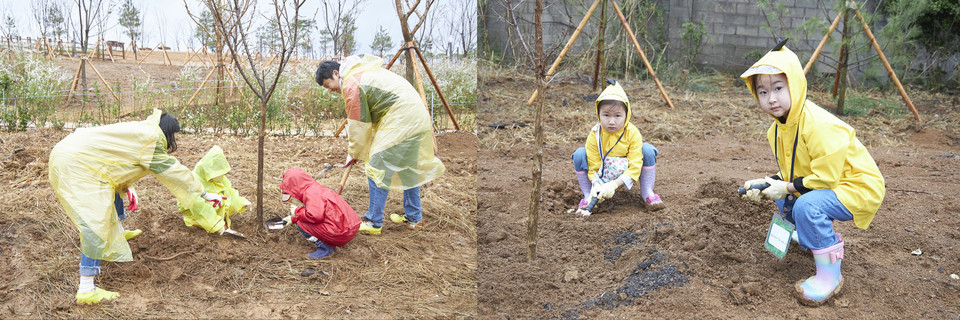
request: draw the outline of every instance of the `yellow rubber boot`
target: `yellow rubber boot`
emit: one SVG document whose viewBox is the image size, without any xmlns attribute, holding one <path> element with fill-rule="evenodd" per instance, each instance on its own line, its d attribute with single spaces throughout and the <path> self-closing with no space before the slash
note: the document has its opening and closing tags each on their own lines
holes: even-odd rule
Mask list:
<svg viewBox="0 0 960 320">
<path fill-rule="evenodd" d="M 404 215 L 397 214 L 395 213 L 390 215 L 391 222 L 392 221 L 396 223 L 403 223 L 407 224 L 407 227 L 411 229 L 417 229 L 422 227 L 422 220 L 415 223 L 411 223 Z"/>
<path fill-rule="evenodd" d="M 134 230 L 125 230 L 124 232 L 124 236 L 125 240 L 129 240 L 141 234 L 142 232 L 142 230 L 138 229 Z"/>
<path fill-rule="evenodd" d="M 107 301 L 116 299 L 120 295 L 116 292 L 109 291 L 99 288 L 95 288 L 95 290 L 93 291 L 82 293 L 77 292 L 76 297 L 76 304 L 92 304 L 99 303 L 105 300 Z"/>
<path fill-rule="evenodd" d="M 371 223 L 369 222 L 365 222 L 360 225 L 360 226 L 358 231 L 362 232 L 366 232 L 371 235 L 378 235 L 381 233 L 382 227 L 373 227 Z"/>
</svg>

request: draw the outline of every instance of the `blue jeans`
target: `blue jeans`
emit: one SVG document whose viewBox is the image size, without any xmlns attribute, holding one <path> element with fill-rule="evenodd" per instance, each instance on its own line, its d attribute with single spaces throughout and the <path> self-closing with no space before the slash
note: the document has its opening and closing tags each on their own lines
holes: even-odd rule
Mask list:
<svg viewBox="0 0 960 320">
<path fill-rule="evenodd" d="M 576 172 L 580 172 L 589 170 L 585 148 L 581 147 L 576 150 L 571 156 L 574 164 L 574 168 Z M 659 152 L 654 146 L 649 143 L 643 142 L 641 151 L 643 155 L 643 159 L 642 166 L 654 166 L 656 162 L 656 158 Z"/>
<path fill-rule="evenodd" d="M 791 216 L 784 215 L 785 219 L 795 224 L 799 242 L 801 247 L 815 250 L 824 249 L 835 244 L 839 241 L 833 228 L 833 220 L 848 221 L 853 219 L 851 212 L 839 201 L 834 191 L 829 189 L 812 190 L 796 199 Z M 782 215 L 784 200 L 777 200 L 776 204 Z"/>
<path fill-rule="evenodd" d="M 371 222 L 373 226 L 377 228 L 382 227 L 385 206 L 387 197 L 389 193 L 389 189 L 382 189 L 378 187 L 375 182 L 368 178 L 369 196 L 369 201 L 368 210 L 364 215 L 364 220 Z M 422 219 L 420 191 L 420 187 L 415 187 L 403 191 L 403 203 L 405 216 L 408 221 L 412 223 L 421 221 Z"/>
<path fill-rule="evenodd" d="M 86 256 L 81 252 L 79 271 L 80 275 L 85 276 L 94 276 L 100 273 L 100 260 L 90 258 Z M 123 201 L 120 194 L 116 194 L 114 203 L 117 215 L 120 221 L 126 219 L 125 212 L 123 206 Z"/>
</svg>

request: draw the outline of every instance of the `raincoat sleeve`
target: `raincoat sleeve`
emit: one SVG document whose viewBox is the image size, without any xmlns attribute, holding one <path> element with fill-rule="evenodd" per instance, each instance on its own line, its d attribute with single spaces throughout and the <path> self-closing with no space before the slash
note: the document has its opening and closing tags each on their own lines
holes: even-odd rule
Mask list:
<svg viewBox="0 0 960 320">
<path fill-rule="evenodd" d="M 206 204 L 200 196 L 203 191 L 201 184 L 195 180 L 190 170 L 175 158 L 166 152 L 166 141 L 158 127 L 157 129 L 159 136 L 155 148 L 150 152 L 144 152 L 142 159 L 144 166 L 168 189 L 174 194 L 178 202 L 186 208 L 199 208 L 195 206 Z"/>
<path fill-rule="evenodd" d="M 810 189 L 834 189 L 838 184 L 843 172 L 846 154 L 853 140 L 854 133 L 852 128 L 847 128 L 841 125 L 831 124 L 827 125 L 816 126 L 817 129 L 808 133 L 807 150 L 810 157 L 810 167 L 813 174 L 802 178 L 803 187 Z"/>
<path fill-rule="evenodd" d="M 588 167 L 588 176 L 591 182 L 595 182 L 598 178 L 597 173 L 601 166 L 601 157 L 597 141 L 596 133 L 598 128 L 595 126 L 588 135 L 585 145 Z"/>
<path fill-rule="evenodd" d="M 628 142 L 628 150 L 627 157 L 629 165 L 626 171 L 622 174 L 620 178 L 624 183 L 627 188 L 631 188 L 634 182 L 638 181 L 641 172 L 643 161 L 642 147 L 643 143 L 642 136 L 637 128 L 631 124 L 627 124 Z"/>
<path fill-rule="evenodd" d="M 291 222 L 296 223 L 302 221 L 311 224 L 319 224 L 324 220 L 328 202 L 323 199 L 315 199 L 305 199 L 304 206 L 297 208 L 294 215 L 291 219 Z"/>
<path fill-rule="evenodd" d="M 363 98 L 360 91 L 359 75 L 350 77 L 344 81 L 343 91 L 343 95 L 346 107 L 348 125 L 346 130 L 348 135 L 348 154 L 352 157 L 359 160 L 368 161 L 369 143 L 375 132 L 374 125 L 371 120 L 368 109 L 364 108 Z"/>
</svg>

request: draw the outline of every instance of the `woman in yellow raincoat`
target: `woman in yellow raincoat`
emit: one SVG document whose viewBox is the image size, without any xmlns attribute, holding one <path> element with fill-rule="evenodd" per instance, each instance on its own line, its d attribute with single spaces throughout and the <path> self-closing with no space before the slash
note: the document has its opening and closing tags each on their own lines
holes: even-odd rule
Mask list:
<svg viewBox="0 0 960 320">
<path fill-rule="evenodd" d="M 369 192 L 369 206 L 359 230 L 372 234 L 379 234 L 382 227 L 385 203 L 389 190 L 403 191 L 404 215 L 391 214 L 391 222 L 404 223 L 414 230 L 422 225 L 422 217 L 419 186 L 431 181 L 445 172 L 445 168 L 439 159 L 434 156 L 432 125 L 429 114 L 417 91 L 402 77 L 382 67 L 384 61 L 375 55 L 348 56 L 340 63 L 333 61 L 324 61 L 318 68 L 315 79 L 318 84 L 335 93 L 341 94 L 345 102 L 348 120 L 347 130 L 349 143 L 347 161 L 348 166 L 355 159 L 365 160 L 365 171 L 368 178 Z"/>
<path fill-rule="evenodd" d="M 175 133 L 180 131 L 179 124 L 175 118 L 155 110 L 145 121 L 120 123 L 90 128 L 81 128 L 66 137 L 55 146 L 50 153 L 48 174 L 50 183 L 66 213 L 79 230 L 81 248 L 80 283 L 76 297 L 76 303 L 97 303 L 103 300 L 113 300 L 120 294 L 98 288 L 93 283 L 94 276 L 100 273 L 100 260 L 123 262 L 132 260 L 132 254 L 119 221 L 119 210 L 114 207 L 114 197 L 148 173 L 152 174 L 183 203 L 189 203 L 193 206 L 209 206 L 204 200 L 211 201 L 218 205 L 223 198 L 215 193 L 206 193 L 201 185 L 194 180 L 189 170 L 168 153 L 176 150 Z M 224 225 L 220 224 L 207 231 L 212 232 L 222 231 Z"/>
<path fill-rule="evenodd" d="M 743 188 L 750 189 L 756 185 L 769 184 L 767 188 L 749 190 L 743 197 L 758 201 L 763 197 L 775 201 L 783 218 L 796 225 L 795 241 L 803 248 L 811 249 L 816 267 L 816 275 L 799 281 L 794 286 L 800 302 L 809 305 L 820 305 L 841 290 L 844 279 L 839 271 L 844 256 L 844 241 L 841 235 L 833 230 L 834 221 L 853 221 L 858 228 L 867 229 L 876 214 L 885 194 L 884 178 L 865 146 L 860 142 L 851 126 L 807 99 L 807 83 L 798 57 L 781 43 L 776 49 L 770 51 L 741 76 L 762 110 L 774 119 L 766 134 L 780 171 L 769 177 L 746 181 Z"/>
<path fill-rule="evenodd" d="M 222 149 L 218 146 L 213 146 L 208 152 L 196 165 L 193 171 L 193 176 L 202 186 L 204 190 L 222 195 L 224 198 L 221 206 L 217 208 L 210 206 L 200 206 L 198 211 L 195 207 L 187 207 L 182 203 L 178 202 L 178 208 L 184 216 L 184 222 L 186 226 L 198 226 L 206 230 L 213 230 L 219 223 L 224 223 L 227 229 L 231 229 L 231 222 L 230 218 L 233 214 L 245 212 L 251 203 L 245 198 L 240 196 L 238 191 L 232 187 L 230 180 L 225 176 L 231 168 Z"/>
</svg>

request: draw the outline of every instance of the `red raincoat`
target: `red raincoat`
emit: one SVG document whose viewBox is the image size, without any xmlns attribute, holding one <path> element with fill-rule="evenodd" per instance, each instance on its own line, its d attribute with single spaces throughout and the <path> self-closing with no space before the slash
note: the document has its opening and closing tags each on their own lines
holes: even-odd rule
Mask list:
<svg viewBox="0 0 960 320">
<path fill-rule="evenodd" d="M 361 223 L 358 215 L 345 201 L 340 195 L 318 183 L 302 170 L 297 168 L 291 168 L 284 173 L 280 187 L 284 192 L 301 201 L 305 206 L 297 208 L 291 221 L 306 232 L 316 237 L 325 243 L 333 247 L 340 247 L 352 240 L 357 232 Z"/>
</svg>

